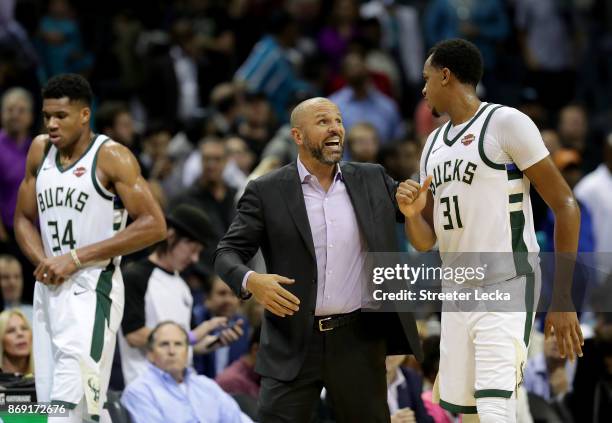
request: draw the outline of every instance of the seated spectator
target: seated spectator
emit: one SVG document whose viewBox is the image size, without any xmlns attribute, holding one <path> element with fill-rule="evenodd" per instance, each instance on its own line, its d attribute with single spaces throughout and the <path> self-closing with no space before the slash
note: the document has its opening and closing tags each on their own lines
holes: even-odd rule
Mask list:
<svg viewBox="0 0 612 423">
<path fill-rule="evenodd" d="M 329 99 L 338 106 L 344 119 L 344 126 L 347 132 L 358 122 L 368 122 L 375 127 L 383 144 L 399 139 L 404 137 L 406 130 L 397 106 L 391 99 L 380 92 L 371 82 L 363 55 L 356 52 L 348 53 L 343 63 L 343 71 L 348 84 L 347 86 L 330 95 Z"/>
<path fill-rule="evenodd" d="M 357 123 L 348 133 L 346 137 L 348 154 L 350 160 L 358 162 L 371 163 L 376 163 L 380 144 L 379 138 L 375 128 L 371 124 L 363 122 L 365 123 Z"/>
<path fill-rule="evenodd" d="M 95 116 L 96 118 L 95 124 L 99 132 L 124 145 L 131 149 L 137 156 L 140 151 L 135 151 L 136 145 L 134 145 L 135 134 L 133 118 L 126 104 L 115 101 L 108 101 L 101 104 Z"/>
<path fill-rule="evenodd" d="M 259 348 L 261 328 L 256 326 L 251 335 L 249 345 L 249 351 L 216 376 L 216 381 L 223 390 L 228 393 L 234 395 L 243 394 L 255 398 L 259 397 L 260 381 L 261 377 L 255 371 L 256 356 Z"/>
<path fill-rule="evenodd" d="M 32 323 L 33 307 L 31 304 L 26 304 L 22 303 L 23 284 L 23 278 L 22 267 L 20 263 L 15 257 L 8 255 L 0 255 L 0 287 L 5 309 L 12 309 L 19 308 L 22 313 L 26 316 L 28 323 Z"/>
<path fill-rule="evenodd" d="M 557 345 L 555 336 L 550 336 L 544 340 L 544 351 L 534 357 L 529 359 L 525 368 L 524 385 L 529 393 L 537 395 L 550 403 L 558 403 L 562 402 L 565 396 L 570 392 L 574 374 L 576 369 L 576 362 L 571 362 L 566 358 L 561 358 Z"/>
<path fill-rule="evenodd" d="M 422 388 L 422 379 L 414 370 L 400 366 L 407 357 L 404 355 L 386 356 L 387 382 L 387 396 L 390 414 L 391 414 L 391 423 L 416 422 L 433 423 L 433 419 L 427 412 L 421 398 Z"/>
<path fill-rule="evenodd" d="M 249 338 L 248 340 L 249 327 L 245 317 L 239 313 L 239 308 L 240 302 L 238 298 L 228 285 L 217 276 L 212 279 L 211 283 L 205 286 L 205 307 L 201 316 L 194 316 L 194 323 L 199 324 L 200 322 L 219 317 L 226 319 L 229 327 L 238 324 L 243 327 L 243 332 L 240 337 L 231 344 L 217 349 L 214 353 L 203 355 L 195 358 L 194 362 L 194 366 L 199 373 L 207 376 L 213 379 L 231 364 L 249 351 Z"/>
<path fill-rule="evenodd" d="M 281 122 L 287 122 L 289 117 L 286 108 L 292 97 L 301 91 L 310 91 L 309 85 L 298 77 L 298 73 L 289 56 L 290 49 L 295 46 L 299 36 L 299 27 L 297 21 L 288 13 L 280 11 L 272 13 L 266 28 L 268 34 L 264 35 L 255 45 L 247 59 L 236 72 L 234 79 L 245 85 L 250 92 L 263 92 L 268 98 L 277 116 Z"/>
<path fill-rule="evenodd" d="M 29 92 L 21 88 L 11 88 L 4 93 L 1 100 L 0 158 L 0 210 L 0 243 L 9 243 L 14 242 L 13 227 L 13 220 L 19 186 L 25 175 L 27 153 L 31 142 L 30 129 L 33 122 L 33 99 Z"/>
<path fill-rule="evenodd" d="M 93 64 L 93 56 L 83 48 L 82 35 L 71 2 L 67 0 L 50 0 L 48 10 L 48 14 L 42 18 L 39 29 L 40 35 L 40 54 L 48 77 L 63 73 L 80 73 L 87 72 Z"/>
<path fill-rule="evenodd" d="M 134 423 L 164 423 L 168 422 L 179 423 L 203 422 L 218 423 L 234 423 L 251 422 L 249 418 L 242 414 L 236 402 L 213 381 L 204 376 L 198 375 L 188 367 L 189 345 L 189 336 L 183 326 L 170 321 L 162 321 L 147 336 L 147 361 L 143 373 L 125 388 L 120 401 L 128 411 Z"/>
<path fill-rule="evenodd" d="M 147 258 L 132 264 L 124 271 L 125 291 L 125 308 L 119 339 L 122 367 L 125 383 L 129 383 L 146 370 L 145 348 L 149 334 L 157 323 L 164 320 L 172 320 L 188 331 L 191 324 L 193 299 L 189 287 L 179 274 L 190 264 L 196 262 L 203 247 L 209 243 L 211 231 L 209 222 L 202 212 L 190 206 L 183 205 L 177 207 L 167 218 L 169 231 L 167 239 L 158 245 L 152 254 Z M 215 336 L 208 336 L 211 331 L 223 325 L 227 319 L 222 317 L 203 322 L 189 333 L 189 339 L 195 353 L 205 353 L 239 339 L 243 334 L 240 324 L 233 328 L 224 330 Z"/>
<path fill-rule="evenodd" d="M 424 359 L 421 365 L 424 377 L 424 383 L 423 390 L 421 397 L 428 414 L 432 417 L 435 423 L 450 423 L 454 421 L 453 417 L 449 412 L 445 410 L 436 402 L 434 402 L 433 393 L 433 389 L 439 368 L 440 352 L 440 335 L 431 335 L 423 341 L 423 347 Z"/>
<path fill-rule="evenodd" d="M 34 372 L 32 346 L 32 330 L 24 314 L 18 309 L 4 310 L 0 315 L 0 348 L 1 370 L 4 373 L 18 373 L 24 375 L 32 375 Z"/>
</svg>

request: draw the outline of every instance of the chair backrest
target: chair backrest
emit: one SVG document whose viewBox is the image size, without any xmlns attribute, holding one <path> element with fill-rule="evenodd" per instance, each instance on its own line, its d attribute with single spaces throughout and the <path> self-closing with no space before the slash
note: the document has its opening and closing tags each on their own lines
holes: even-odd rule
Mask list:
<svg viewBox="0 0 612 423">
<path fill-rule="evenodd" d="M 128 412 L 122 405 L 120 401 L 121 396 L 122 392 L 116 391 L 108 390 L 107 395 L 107 408 L 109 412 L 112 423 L 132 423 Z"/>
</svg>

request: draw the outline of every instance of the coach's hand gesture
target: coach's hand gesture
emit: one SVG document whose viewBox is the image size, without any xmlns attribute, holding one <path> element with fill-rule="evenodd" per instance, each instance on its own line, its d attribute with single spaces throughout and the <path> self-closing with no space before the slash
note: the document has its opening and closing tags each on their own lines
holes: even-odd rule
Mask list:
<svg viewBox="0 0 612 423">
<path fill-rule="evenodd" d="M 427 196 L 427 192 L 431 183 L 433 176 L 429 175 L 422 186 L 417 182 L 409 179 L 399 184 L 396 194 L 396 199 L 400 210 L 408 219 L 420 213 L 425 208 Z"/>
<path fill-rule="evenodd" d="M 281 284 L 292 284 L 296 281 L 276 274 L 261 274 L 254 272 L 249 275 L 246 285 L 246 288 L 265 309 L 279 317 L 284 317 L 288 315 L 293 315 L 299 308 L 298 306 L 300 302 L 298 298 L 290 292 L 281 286 Z"/>
</svg>

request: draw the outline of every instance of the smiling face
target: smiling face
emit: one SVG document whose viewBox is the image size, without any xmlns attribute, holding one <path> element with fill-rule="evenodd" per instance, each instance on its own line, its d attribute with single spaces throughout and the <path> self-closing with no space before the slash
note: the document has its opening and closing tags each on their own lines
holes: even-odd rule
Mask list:
<svg viewBox="0 0 612 423">
<path fill-rule="evenodd" d="M 342 117 L 338 108 L 335 104 L 325 99 L 314 99 L 300 105 L 293 122 L 292 134 L 297 144 L 300 156 L 306 159 L 313 159 L 325 165 L 334 165 L 340 161 L 343 153 L 345 130 L 342 121 Z"/>
<path fill-rule="evenodd" d="M 65 148 L 76 142 L 89 127 L 90 116 L 91 112 L 90 108 L 82 102 L 77 100 L 71 100 L 65 96 L 59 99 L 49 98 L 43 100 L 43 110 L 44 124 L 49 136 L 49 141 L 59 149 Z"/>
</svg>

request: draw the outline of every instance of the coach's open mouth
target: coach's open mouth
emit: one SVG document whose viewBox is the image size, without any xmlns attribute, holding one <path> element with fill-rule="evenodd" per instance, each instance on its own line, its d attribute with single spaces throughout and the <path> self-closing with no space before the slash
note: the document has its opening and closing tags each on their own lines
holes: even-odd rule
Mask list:
<svg viewBox="0 0 612 423">
<path fill-rule="evenodd" d="M 325 146 L 329 147 L 338 146 L 340 145 L 340 139 L 336 137 L 330 139 L 325 142 Z"/>
</svg>

